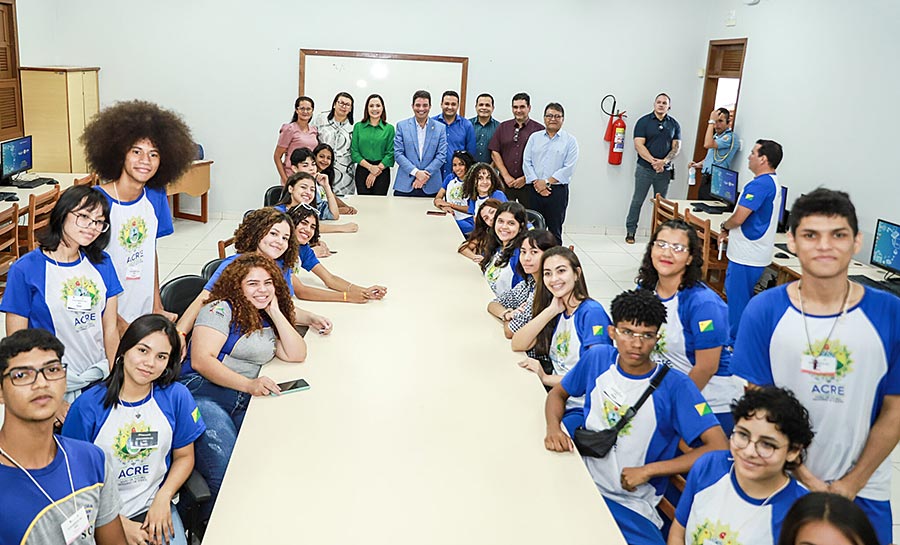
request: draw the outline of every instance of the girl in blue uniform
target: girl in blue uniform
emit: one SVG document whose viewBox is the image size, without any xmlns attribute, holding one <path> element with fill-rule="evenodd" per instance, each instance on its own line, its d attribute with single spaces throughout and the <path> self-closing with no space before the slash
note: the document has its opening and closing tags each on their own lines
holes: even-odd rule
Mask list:
<svg viewBox="0 0 900 545">
<path fill-rule="evenodd" d="M 338 199 L 332 190 L 328 176 L 319 172 L 315 156 L 311 150 L 304 148 L 299 148 L 292 153 L 291 160 L 296 173 L 304 173 L 310 175 L 314 181 L 313 192 L 305 191 L 293 195 L 286 182 L 284 197 L 282 203 L 288 208 L 304 203 L 309 204 L 317 208 L 320 220 L 336 220 L 340 219 L 342 201 Z M 354 232 L 358 231 L 358 225 L 353 222 L 342 224 L 331 224 L 323 225 L 322 233 Z"/>
<path fill-rule="evenodd" d="M 488 283 L 495 295 L 499 295 L 514 287 L 523 280 L 518 265 L 521 241 L 527 231 L 527 218 L 524 207 L 516 202 L 503 202 L 497 209 L 492 230 L 494 235 L 488 238 L 483 250 L 481 264 L 482 271 Z"/>
<path fill-rule="evenodd" d="M 659 225 L 647 246 L 637 280 L 642 288 L 653 290 L 667 308 L 667 321 L 661 329 L 661 337 L 654 352 L 654 360 L 667 363 L 688 375 L 703 394 L 728 436 L 733 425 L 729 403 L 742 395 L 744 389 L 729 369 L 731 353 L 727 347 L 729 336 L 727 305 L 714 291 L 701 282 L 703 261 L 702 246 L 693 227 L 682 220 L 671 220 Z"/>
<path fill-rule="evenodd" d="M 302 362 L 306 356 L 306 344 L 289 319 L 294 311 L 292 299 L 281 271 L 269 257 L 256 252 L 250 252 L 239 257 L 226 267 L 198 315 L 180 380 L 193 394 L 209 427 L 216 430 L 215 434 L 206 433 L 197 444 L 197 468 L 209 484 L 214 497 L 218 492 L 250 399 L 254 396 L 278 395 L 281 391 L 271 378 L 260 376 L 261 367 L 276 357 L 284 362 Z M 203 506 L 208 513 L 214 500 Z"/>
<path fill-rule="evenodd" d="M 612 344 L 606 329 L 610 324 L 610 319 L 601 304 L 590 298 L 579 259 L 572 250 L 558 245 L 543 252 L 540 268 L 541 274 L 536 284 L 531 320 L 512 336 L 512 350 L 517 351 L 535 350 L 536 355 L 549 357 L 553 367 L 553 374 L 546 374 L 540 363 L 532 359 L 525 360 L 520 365 L 536 374 L 545 387 L 551 388 L 560 383 L 562 379 L 577 363 L 583 353 L 596 344 Z M 581 397 L 570 397 L 567 401 L 563 423 L 571 435 L 584 421 L 583 407 L 585 400 Z"/>
<path fill-rule="evenodd" d="M 451 165 L 451 173 L 446 176 L 441 187 L 433 200 L 435 207 L 446 212 L 452 212 L 457 223 L 464 235 L 472 231 L 474 224 L 472 214 L 468 212 L 468 206 L 464 189 L 466 174 L 475 162 L 473 157 L 466 150 L 458 150 L 453 153 Z"/>
<path fill-rule="evenodd" d="M 358 286 L 330 272 L 318 259 L 310 247 L 319 238 L 319 226 L 317 217 L 314 209 L 308 205 L 301 204 L 291 209 L 288 214 L 296 227 L 295 231 L 299 246 L 299 261 L 290 280 L 296 297 L 302 300 L 365 303 L 373 299 L 381 299 L 387 294 L 387 288 L 379 285 L 373 285 L 368 287 Z M 324 290 L 303 284 L 298 276 L 300 268 L 312 273 L 319 277 L 328 289 Z"/>
<path fill-rule="evenodd" d="M 797 499 L 808 493 L 788 472 L 801 464 L 804 452 L 814 437 L 808 412 L 790 390 L 773 387 L 765 387 L 749 391 L 732 405 L 734 429 L 730 439 L 730 450 L 709 452 L 697 459 L 690 471 L 668 538 L 668 545 L 722 545 L 738 543 L 742 545 L 773 545 L 778 538 L 785 515 Z"/>
<path fill-rule="evenodd" d="M 47 232 L 41 237 L 40 247 L 19 258 L 10 268 L 0 310 L 6 313 L 6 335 L 27 328 L 42 328 L 54 333 L 66 347 L 63 363 L 68 364 L 66 398 L 57 417 L 62 422 L 69 404 L 90 384 L 101 380 L 108 375 L 118 342 L 117 319 L 117 300 L 122 288 L 110 257 L 104 250 L 110 240 L 109 203 L 100 193 L 86 186 L 73 186 L 62 193 L 52 212 Z"/>
<path fill-rule="evenodd" d="M 784 520 L 777 545 L 879 545 L 879 540 L 874 527 L 864 511 L 852 501 L 838 494 L 822 492 L 814 492 L 804 496 L 793 505 Z"/>
<path fill-rule="evenodd" d="M 128 543 L 165 543 L 186 545 L 184 528 L 172 501 L 194 467 L 194 443 L 206 429 L 194 399 L 185 386 L 176 381 L 180 370 L 181 339 L 173 324 L 163 316 L 150 314 L 137 318 L 125 332 L 116 352 L 112 373 L 102 384 L 87 391 L 73 403 L 62 432 L 65 436 L 94 443 L 104 451 L 114 473 L 123 506 L 120 514 Z"/>
<path fill-rule="evenodd" d="M 488 199 L 482 206 L 479 212 L 475 217 L 474 228 L 469 234 L 466 241 L 459 245 L 458 252 L 476 263 L 481 263 L 484 258 L 485 247 L 493 237 L 493 227 L 497 209 L 502 203 L 495 199 Z"/>
<path fill-rule="evenodd" d="M 477 163 L 466 173 L 465 184 L 463 190 L 467 199 L 467 211 L 470 216 L 474 216 L 485 201 L 490 198 L 498 200 L 505 203 L 508 199 L 502 190 L 502 186 L 500 178 L 496 171 L 489 165 L 485 163 Z"/>
<path fill-rule="evenodd" d="M 326 175 L 332 187 L 336 176 L 334 165 L 334 150 L 329 144 L 322 142 L 317 145 L 313 150 L 313 154 L 317 169 L 317 173 Z M 345 214 L 352 215 L 358 213 L 357 209 L 344 202 L 341 198 L 335 195 L 335 200 L 338 206 L 340 214 Z"/>
</svg>

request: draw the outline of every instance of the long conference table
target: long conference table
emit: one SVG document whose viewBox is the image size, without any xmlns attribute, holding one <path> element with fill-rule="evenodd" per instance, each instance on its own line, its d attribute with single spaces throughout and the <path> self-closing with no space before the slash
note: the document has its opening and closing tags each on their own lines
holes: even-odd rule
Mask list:
<svg viewBox="0 0 900 545">
<path fill-rule="evenodd" d="M 360 285 L 379 283 L 390 289 L 385 300 L 359 304 L 294 302 L 335 322 L 331 336 L 307 333 L 308 359 L 299 365 L 273 361 L 262 372 L 279 382 L 304 377 L 312 385 L 308 391 L 251 400 L 205 539 L 204 545 L 244 543 L 387 544 L 521 544 L 554 542 L 624 544 L 623 539 L 578 454 L 549 452 L 543 447 L 545 392 L 536 376 L 516 366 L 522 355 L 512 352 L 498 322 L 484 310 L 492 295 L 477 266 L 455 252 L 461 238 L 453 218 L 426 215 L 432 200 L 357 196 L 349 199 L 360 214 L 340 218 L 359 223 L 358 234 L 327 234 L 328 245 L 338 253 L 322 261 L 332 272 Z M 315 286 L 311 274 L 302 280 Z"/>
</svg>

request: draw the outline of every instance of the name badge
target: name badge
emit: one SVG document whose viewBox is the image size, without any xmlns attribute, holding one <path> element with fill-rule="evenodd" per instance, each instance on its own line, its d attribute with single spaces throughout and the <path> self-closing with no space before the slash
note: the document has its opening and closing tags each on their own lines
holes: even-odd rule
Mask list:
<svg viewBox="0 0 900 545">
<path fill-rule="evenodd" d="M 625 403 L 625 394 L 614 384 L 604 387 L 603 393 L 611 402 L 618 406 L 623 406 Z"/>
<path fill-rule="evenodd" d="M 820 355 L 816 357 L 811 355 L 803 355 L 801 359 L 801 371 L 808 374 L 823 376 L 833 376 L 836 374 L 837 362 L 836 357 L 829 355 Z"/>
<path fill-rule="evenodd" d="M 60 525 L 63 533 L 66 545 L 69 545 L 79 538 L 82 534 L 90 529 L 90 524 L 84 507 L 80 507 L 73 515 L 68 518 Z"/>
<path fill-rule="evenodd" d="M 140 263 L 136 264 L 131 264 L 127 266 L 126 273 L 126 280 L 137 280 L 141 279 L 142 275 L 142 268 Z"/>
<path fill-rule="evenodd" d="M 154 431 L 142 431 L 144 432 L 133 431 L 130 436 L 129 441 L 129 446 L 134 449 L 138 450 L 156 448 L 158 445 L 158 432 Z"/>
<path fill-rule="evenodd" d="M 66 298 L 66 307 L 68 311 L 88 311 L 92 309 L 91 301 L 91 297 L 86 295 L 71 295 Z"/>
</svg>

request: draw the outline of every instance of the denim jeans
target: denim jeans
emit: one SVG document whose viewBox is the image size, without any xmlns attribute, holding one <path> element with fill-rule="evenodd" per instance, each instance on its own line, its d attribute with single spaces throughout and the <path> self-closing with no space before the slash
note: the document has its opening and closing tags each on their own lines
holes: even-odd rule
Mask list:
<svg viewBox="0 0 900 545">
<path fill-rule="evenodd" d="M 211 493 L 211 500 L 202 506 L 201 515 L 202 520 L 208 520 L 213 508 L 225 474 L 251 395 L 214 384 L 198 374 L 190 374 L 179 379 L 192 394 L 207 427 L 206 432 L 199 437 L 195 444 L 195 467 L 207 482 Z"/>
<path fill-rule="evenodd" d="M 635 234 L 637 229 L 642 206 L 644 201 L 651 186 L 653 187 L 653 196 L 658 193 L 662 196 L 666 197 L 670 181 L 671 174 L 667 169 L 660 173 L 656 173 L 652 168 L 637 164 L 635 172 L 635 186 L 633 195 L 626 221 L 626 230 L 628 234 Z"/>
</svg>

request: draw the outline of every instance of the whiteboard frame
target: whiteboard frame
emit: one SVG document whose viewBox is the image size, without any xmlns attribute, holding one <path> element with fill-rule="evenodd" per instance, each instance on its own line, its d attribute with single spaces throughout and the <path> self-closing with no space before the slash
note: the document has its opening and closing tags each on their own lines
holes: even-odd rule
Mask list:
<svg viewBox="0 0 900 545">
<path fill-rule="evenodd" d="M 306 56 L 345 57 L 374 59 L 424 61 L 447 63 L 459 63 L 461 67 L 460 98 L 460 102 L 458 115 L 464 118 L 467 92 L 468 57 L 443 56 L 389 53 L 377 52 L 307 49 L 300 49 L 299 64 L 299 96 L 305 96 Z"/>
</svg>

